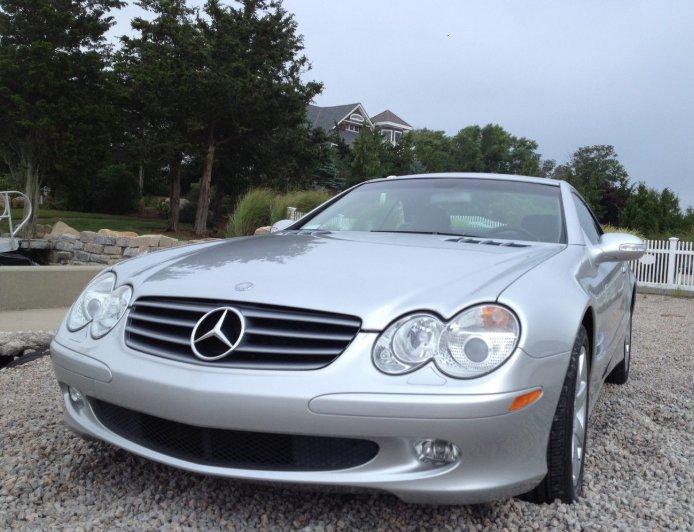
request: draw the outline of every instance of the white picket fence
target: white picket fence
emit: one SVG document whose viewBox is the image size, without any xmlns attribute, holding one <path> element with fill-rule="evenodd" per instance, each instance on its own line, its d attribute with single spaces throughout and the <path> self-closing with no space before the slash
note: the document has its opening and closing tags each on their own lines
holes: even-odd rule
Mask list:
<svg viewBox="0 0 694 532">
<path fill-rule="evenodd" d="M 667 240 L 646 240 L 647 252 L 640 260 L 630 262 L 631 268 L 635 275 L 639 286 L 658 288 L 678 289 L 688 291 L 694 291 L 694 242 L 688 241 L 680 241 L 677 237 L 672 237 Z"/>
</svg>

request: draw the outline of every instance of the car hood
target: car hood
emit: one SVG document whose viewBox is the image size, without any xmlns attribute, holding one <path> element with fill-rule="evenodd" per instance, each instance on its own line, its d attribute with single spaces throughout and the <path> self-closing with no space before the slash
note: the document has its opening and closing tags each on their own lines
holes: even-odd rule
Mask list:
<svg viewBox="0 0 694 532">
<path fill-rule="evenodd" d="M 240 238 L 153 254 L 121 264 L 119 283 L 131 282 L 137 297 L 149 295 L 261 303 L 342 313 L 361 317 L 364 330 L 381 330 L 397 317 L 415 310 L 430 310 L 447 319 L 465 307 L 479 302 L 496 300 L 501 291 L 525 272 L 563 249 L 565 245 L 537 243 L 516 247 L 477 243 L 465 243 L 440 235 L 345 232 L 307 234 L 288 232 L 255 237 Z"/>
</svg>

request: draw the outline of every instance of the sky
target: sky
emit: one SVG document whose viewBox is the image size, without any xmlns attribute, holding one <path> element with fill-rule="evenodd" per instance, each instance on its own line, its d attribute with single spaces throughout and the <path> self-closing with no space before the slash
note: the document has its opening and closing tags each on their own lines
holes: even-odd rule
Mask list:
<svg viewBox="0 0 694 532">
<path fill-rule="evenodd" d="M 323 106 L 361 102 L 371 116 L 388 108 L 415 127 L 445 130 L 449 135 L 470 124 L 498 123 L 513 134 L 537 140 L 542 157 L 564 163 L 580 145 L 613 144 L 632 181 L 643 181 L 655 188 L 669 187 L 679 195 L 682 207 L 694 206 L 694 1 L 690 0 L 563 0 L 488 1 L 436 0 L 285 0 L 284 7 L 295 15 L 312 68 L 303 77 L 323 82 L 324 89 L 314 102 Z M 129 32 L 129 18 L 143 13 L 132 4 L 116 13 L 117 24 L 111 31 L 111 37 Z"/>
</svg>

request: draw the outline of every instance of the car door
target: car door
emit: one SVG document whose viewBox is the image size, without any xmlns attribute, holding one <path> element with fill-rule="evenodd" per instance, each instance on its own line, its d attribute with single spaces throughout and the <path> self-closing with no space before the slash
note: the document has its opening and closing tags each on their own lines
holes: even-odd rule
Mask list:
<svg viewBox="0 0 694 532">
<path fill-rule="evenodd" d="M 583 277 L 582 284 L 593 296 L 595 303 L 595 340 L 593 358 L 593 363 L 591 369 L 591 403 L 596 402 L 606 372 L 621 338 L 621 327 L 626 277 L 626 270 L 623 263 L 615 262 L 607 262 L 596 265 L 588 261 L 589 274 Z M 592 246 L 598 245 L 603 231 L 592 212 L 580 196 L 574 193 L 573 198 L 581 227 L 586 237 L 586 246 Z"/>
</svg>

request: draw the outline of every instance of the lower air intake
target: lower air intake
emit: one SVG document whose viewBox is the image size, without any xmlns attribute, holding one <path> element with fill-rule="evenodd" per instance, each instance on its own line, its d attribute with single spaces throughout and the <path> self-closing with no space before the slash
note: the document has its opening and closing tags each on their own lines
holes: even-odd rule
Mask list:
<svg viewBox="0 0 694 532">
<path fill-rule="evenodd" d="M 364 464 L 375 457 L 379 449 L 375 442 L 359 439 L 252 432 L 199 427 L 180 423 L 137 412 L 90 397 L 90 403 L 99 421 L 109 430 L 128 440 L 160 453 L 197 464 L 232 468 L 292 471 L 325 471 L 346 469 Z"/>
</svg>

